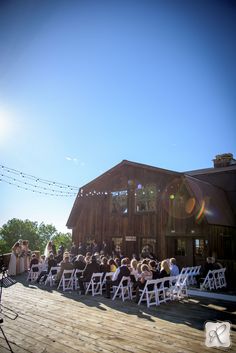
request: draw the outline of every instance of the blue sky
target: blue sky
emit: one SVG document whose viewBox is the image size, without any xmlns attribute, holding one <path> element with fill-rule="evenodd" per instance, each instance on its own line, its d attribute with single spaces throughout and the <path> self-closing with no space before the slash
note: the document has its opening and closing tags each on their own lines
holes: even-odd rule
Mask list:
<svg viewBox="0 0 236 353">
<path fill-rule="evenodd" d="M 122 1 L 78 1 L 14 1 L 1 0 L 0 8 L 0 164 L 42 178 L 80 187 L 124 159 L 177 171 L 183 171 L 210 167 L 216 154 L 231 152 L 236 158 L 236 91 L 235 87 L 236 77 L 236 1 L 170 1 L 130 0 Z M 65 231 L 65 225 L 75 198 L 61 198 L 37 194 L 0 182 L 0 226 L 13 217 L 54 224 L 58 230 Z"/>
</svg>

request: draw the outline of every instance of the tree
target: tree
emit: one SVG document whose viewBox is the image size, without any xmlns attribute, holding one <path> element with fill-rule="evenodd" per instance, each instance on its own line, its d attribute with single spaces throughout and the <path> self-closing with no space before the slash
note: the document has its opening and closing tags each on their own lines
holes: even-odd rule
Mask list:
<svg viewBox="0 0 236 353">
<path fill-rule="evenodd" d="M 52 224 L 46 225 L 43 222 L 39 225 L 38 230 L 38 234 L 40 238 L 41 243 L 40 247 L 40 251 L 43 252 L 49 240 L 53 238 L 53 237 L 57 235 L 57 231 L 55 227 Z"/>
<path fill-rule="evenodd" d="M 5 253 L 10 252 L 13 245 L 20 239 L 29 241 L 29 248 L 34 251 L 38 250 L 41 253 L 43 253 L 47 243 L 49 240 L 53 240 L 57 249 L 62 242 L 64 246 L 68 251 L 71 247 L 72 239 L 71 233 L 63 233 L 57 232 L 56 228 L 51 224 L 45 224 L 42 222 L 39 226 L 37 222 L 33 222 L 27 219 L 23 221 L 19 219 L 14 218 L 10 220 L 0 228 L 0 253 Z"/>
<path fill-rule="evenodd" d="M 58 249 L 61 243 L 64 245 L 65 250 L 70 250 L 72 243 L 72 235 L 69 233 L 62 233 L 58 232 L 52 239 L 57 249 Z"/>
<path fill-rule="evenodd" d="M 38 225 L 37 222 L 32 222 L 28 220 L 23 221 L 23 220 L 18 219 L 14 218 L 10 220 L 5 224 L 4 224 L 0 230 L 0 238 L 4 241 L 8 248 L 8 252 L 10 252 L 12 247 L 14 243 L 21 239 L 29 240 L 29 243 L 30 247 L 35 247 L 35 250 L 38 250 L 39 248 L 40 243 L 37 230 Z"/>
</svg>

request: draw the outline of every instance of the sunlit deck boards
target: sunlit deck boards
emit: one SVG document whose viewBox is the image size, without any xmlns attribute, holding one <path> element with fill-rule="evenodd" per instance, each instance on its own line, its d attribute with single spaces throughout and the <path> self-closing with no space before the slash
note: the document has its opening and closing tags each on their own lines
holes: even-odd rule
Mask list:
<svg viewBox="0 0 236 353">
<path fill-rule="evenodd" d="M 76 292 L 66 293 L 51 291 L 42 286 L 38 288 L 34 286 L 30 287 L 24 282 L 20 282 L 8 288 L 3 288 L 2 303 L 18 312 L 19 316 L 15 321 L 4 318 L 3 329 L 12 346 L 14 352 L 24 353 L 28 352 L 37 353 L 71 353 L 82 352 L 91 353 L 96 352 L 123 353 L 130 352 L 139 353 L 160 352 L 164 353 L 175 352 L 216 352 L 221 350 L 206 349 L 204 342 L 205 338 L 203 329 L 205 320 L 230 320 L 236 329 L 235 320 L 236 310 L 235 303 L 215 302 L 204 299 L 194 300 L 186 300 L 182 302 L 173 302 L 149 309 L 144 305 L 139 306 L 128 301 L 124 303 L 119 300 L 113 301 L 99 296 L 95 297 L 87 296 L 79 297 Z M 5 353 L 9 351 L 0 331 L 0 352 Z M 235 349 L 236 339 L 235 331 L 232 330 L 231 338 Z"/>
</svg>

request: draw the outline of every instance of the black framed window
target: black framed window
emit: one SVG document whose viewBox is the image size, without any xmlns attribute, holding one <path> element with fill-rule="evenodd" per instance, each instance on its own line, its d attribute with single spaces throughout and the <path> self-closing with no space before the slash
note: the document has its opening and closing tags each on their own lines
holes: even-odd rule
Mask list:
<svg viewBox="0 0 236 353">
<path fill-rule="evenodd" d="M 135 192 L 135 211 L 138 212 L 146 212 L 155 211 L 156 209 L 156 185 L 152 184 L 150 184 L 145 186 L 141 186 L 143 185 L 139 184 L 136 189 Z"/>
<path fill-rule="evenodd" d="M 128 213 L 128 191 L 126 190 L 122 190 L 120 191 L 115 191 L 111 192 L 111 213 L 120 213 L 124 214 Z"/>
<path fill-rule="evenodd" d="M 182 239 L 176 239 L 175 242 L 175 255 L 182 256 L 186 256 L 186 240 Z"/>
</svg>

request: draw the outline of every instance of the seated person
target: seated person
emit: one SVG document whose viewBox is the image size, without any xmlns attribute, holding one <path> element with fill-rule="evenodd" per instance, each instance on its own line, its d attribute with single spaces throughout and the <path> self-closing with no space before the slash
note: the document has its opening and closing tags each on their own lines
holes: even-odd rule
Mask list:
<svg viewBox="0 0 236 353">
<path fill-rule="evenodd" d="M 86 265 L 85 261 L 84 256 L 80 254 L 81 255 L 78 255 L 73 263 L 75 269 L 81 270 L 85 270 L 84 269 Z"/>
<path fill-rule="evenodd" d="M 159 278 L 159 271 L 157 269 L 157 264 L 155 260 L 150 260 L 149 263 L 149 268 L 153 275 L 152 279 L 156 279 Z"/>
<path fill-rule="evenodd" d="M 57 255 L 55 257 L 56 262 L 57 260 L 57 264 L 61 263 L 62 260 L 63 262 L 63 254 L 61 250 L 59 248 Z"/>
<path fill-rule="evenodd" d="M 63 260 L 60 264 L 60 269 L 58 273 L 57 274 L 56 278 L 55 283 L 59 283 L 62 276 L 64 270 L 72 270 L 74 269 L 73 265 L 70 261 L 70 257 L 68 252 L 65 252 L 64 255 Z"/>
<path fill-rule="evenodd" d="M 117 266 L 114 260 L 114 258 L 113 260 L 112 258 L 108 260 L 108 263 L 110 267 L 110 271 L 108 272 L 116 272 L 117 268 Z"/>
<path fill-rule="evenodd" d="M 93 273 L 99 273 L 100 271 L 100 266 L 97 262 L 96 256 L 93 255 L 90 262 L 86 264 L 86 265 L 84 269 L 82 275 L 79 279 L 79 286 L 81 293 L 81 294 L 85 294 L 85 290 L 84 283 L 86 282 L 90 282 Z"/>
<path fill-rule="evenodd" d="M 139 302 L 139 291 L 140 289 L 144 289 L 145 285 L 147 280 L 151 280 L 153 278 L 153 274 L 148 265 L 146 264 L 142 264 L 141 269 L 141 273 L 139 278 L 137 282 L 134 284 L 133 289 L 137 290 L 136 291 L 136 296 L 135 301 L 138 302 Z"/>
<path fill-rule="evenodd" d="M 38 284 L 40 281 L 43 282 L 45 282 L 46 279 L 49 273 L 50 273 L 51 267 L 55 267 L 57 266 L 57 262 L 54 258 L 54 257 L 53 253 L 50 253 L 49 257 L 47 262 L 48 266 L 46 271 L 42 271 L 38 277 L 37 280 Z M 41 278 L 43 277 L 42 281 L 41 279 Z"/>
<path fill-rule="evenodd" d="M 201 277 L 205 278 L 210 270 L 211 270 L 211 271 L 215 269 L 214 263 L 215 261 L 215 259 L 211 257 L 207 257 L 206 262 L 201 269 Z"/>
<path fill-rule="evenodd" d="M 128 261 L 125 257 L 121 261 L 121 266 L 117 268 L 117 269 L 112 278 L 112 280 L 107 280 L 106 283 L 106 297 L 109 298 L 110 298 L 110 291 L 112 286 L 115 285 L 115 286 L 119 285 L 120 282 L 123 276 L 127 277 L 130 276 L 130 271 L 127 265 Z"/>
<path fill-rule="evenodd" d="M 131 261 L 129 269 L 130 269 L 130 273 L 131 281 L 135 283 L 137 280 L 138 282 L 139 275 L 137 267 L 138 266 L 138 262 L 137 260 L 133 258 Z"/>
<path fill-rule="evenodd" d="M 39 262 L 37 258 L 35 253 L 33 253 L 31 258 L 30 265 L 30 270 L 32 266 L 33 265 L 39 264 Z M 36 267 L 35 269 L 33 269 L 34 272 L 38 272 L 37 271 Z"/>
<path fill-rule="evenodd" d="M 170 276 L 178 276 L 179 274 L 179 269 L 177 265 L 176 264 L 176 260 L 175 258 L 171 258 L 170 261 Z"/>
<path fill-rule="evenodd" d="M 161 263 L 160 269 L 160 273 L 158 278 L 162 278 L 170 276 L 170 268 L 168 264 L 168 261 L 167 260 L 163 260 Z"/>
<path fill-rule="evenodd" d="M 100 266 L 100 272 L 106 273 L 107 272 L 111 272 L 110 269 L 110 265 L 108 263 L 108 259 L 106 257 L 102 257 L 101 263 Z"/>
</svg>

